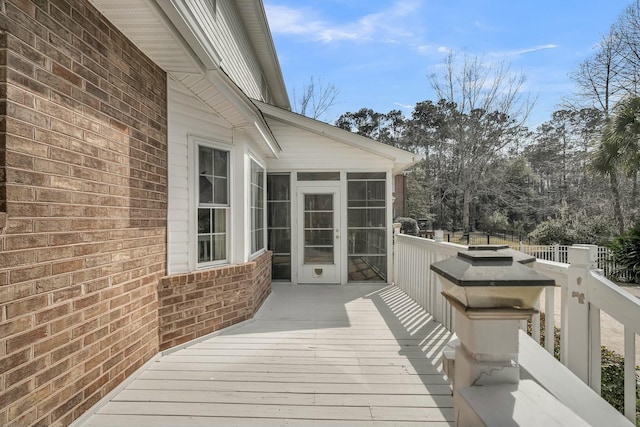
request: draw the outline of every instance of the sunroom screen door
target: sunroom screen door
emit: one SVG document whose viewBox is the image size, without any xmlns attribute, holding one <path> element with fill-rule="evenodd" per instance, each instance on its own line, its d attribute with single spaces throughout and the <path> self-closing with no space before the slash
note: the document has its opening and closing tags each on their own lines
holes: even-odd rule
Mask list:
<svg viewBox="0 0 640 427">
<path fill-rule="evenodd" d="M 339 219 L 340 210 L 339 206 L 340 200 L 338 187 L 298 187 L 298 232 L 299 264 L 298 279 L 299 283 L 340 283 L 340 260 L 341 262 Z"/>
</svg>

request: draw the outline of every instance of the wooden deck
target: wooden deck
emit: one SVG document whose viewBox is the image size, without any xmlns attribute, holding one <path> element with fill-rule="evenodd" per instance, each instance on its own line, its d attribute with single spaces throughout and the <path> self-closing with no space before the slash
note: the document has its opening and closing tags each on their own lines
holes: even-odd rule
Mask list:
<svg viewBox="0 0 640 427">
<path fill-rule="evenodd" d="M 253 322 L 201 341 L 165 355 L 135 378 L 91 416 L 82 420 L 82 427 L 127 426 L 148 427 L 219 426 L 426 426 L 453 426 L 452 400 L 449 386 L 442 373 L 439 360 L 441 351 L 451 335 L 395 287 L 366 286 L 274 285 L 273 290 Z"/>
</svg>

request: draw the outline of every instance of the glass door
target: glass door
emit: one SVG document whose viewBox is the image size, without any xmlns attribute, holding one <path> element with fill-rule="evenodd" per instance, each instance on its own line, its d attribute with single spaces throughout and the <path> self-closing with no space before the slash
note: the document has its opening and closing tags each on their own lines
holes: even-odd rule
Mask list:
<svg viewBox="0 0 640 427">
<path fill-rule="evenodd" d="M 298 283 L 340 283 L 340 256 L 339 203 L 339 187 L 304 187 L 298 189 L 298 234 L 298 246 L 301 252 L 298 275 Z"/>
</svg>

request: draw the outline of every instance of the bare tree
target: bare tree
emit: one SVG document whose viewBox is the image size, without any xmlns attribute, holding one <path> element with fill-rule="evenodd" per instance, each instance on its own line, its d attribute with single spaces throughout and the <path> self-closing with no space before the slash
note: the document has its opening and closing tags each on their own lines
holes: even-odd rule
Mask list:
<svg viewBox="0 0 640 427">
<path fill-rule="evenodd" d="M 609 122 L 614 106 L 627 96 L 635 94 L 637 90 L 638 68 L 640 64 L 640 47 L 636 45 L 640 40 L 640 4 L 638 0 L 626 8 L 616 23 L 612 25 L 608 34 L 601 40 L 594 55 L 583 62 L 571 76 L 577 86 L 578 101 L 583 105 L 589 105 L 602 111 L 606 121 Z M 624 229 L 623 199 L 619 182 L 620 164 L 616 161 L 605 161 L 606 157 L 612 155 L 606 128 L 597 151 L 597 155 L 593 161 L 596 169 L 609 178 L 615 220 L 620 231 Z"/>
<path fill-rule="evenodd" d="M 443 136 L 451 149 L 449 161 L 456 168 L 455 181 L 450 183 L 462 197 L 462 213 L 463 227 L 466 232 L 470 229 L 470 206 L 475 193 L 486 191 L 492 163 L 499 157 L 507 154 L 507 147 L 516 143 L 534 101 L 521 93 L 526 77 L 521 73 L 513 73 L 504 62 L 488 63 L 478 56 L 464 55 L 459 63 L 451 52 L 442 65 L 430 77 L 430 82 L 442 104 L 447 106 L 445 122 L 446 131 Z"/>
<path fill-rule="evenodd" d="M 522 73 L 511 72 L 510 65 L 503 61 L 497 62 L 486 62 L 483 58 L 476 55 L 463 54 L 463 58 L 459 62 L 454 52 L 449 52 L 443 64 L 433 73 L 429 76 L 429 80 L 439 99 L 449 102 L 455 102 L 460 113 L 468 114 L 475 110 L 480 110 L 488 112 L 500 112 L 506 114 L 519 125 L 524 124 L 535 101 L 523 95 L 522 89 L 527 77 Z"/>
<path fill-rule="evenodd" d="M 640 67 L 640 0 L 635 0 L 626 8 L 612 28 L 615 29 L 620 40 L 619 53 L 624 59 L 620 72 L 622 81 L 626 94 L 632 96 L 637 96 L 638 92 L 638 86 L 640 77 L 639 73 Z"/>
<path fill-rule="evenodd" d="M 320 76 L 317 78 L 312 76 L 307 84 L 303 85 L 300 95 L 293 89 L 294 111 L 298 113 L 317 120 L 321 118 L 335 103 L 339 92 L 335 85 L 331 84 L 325 84 Z"/>
<path fill-rule="evenodd" d="M 608 34 L 603 37 L 594 55 L 582 62 L 576 71 L 570 74 L 571 79 L 575 82 L 577 87 L 576 100 L 578 107 L 590 107 L 598 109 L 608 116 L 617 99 L 626 91 L 626 87 L 623 70 L 626 64 L 623 37 L 619 26 L 613 25 Z"/>
</svg>

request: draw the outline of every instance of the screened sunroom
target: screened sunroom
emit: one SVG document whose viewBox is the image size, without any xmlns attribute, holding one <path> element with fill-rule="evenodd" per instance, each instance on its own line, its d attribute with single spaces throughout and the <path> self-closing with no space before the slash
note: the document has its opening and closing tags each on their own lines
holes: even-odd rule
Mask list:
<svg viewBox="0 0 640 427">
<path fill-rule="evenodd" d="M 303 284 L 389 283 L 391 267 L 392 229 L 393 176 L 413 164 L 415 159 L 412 154 L 305 117 L 265 104 L 258 105 L 282 150 L 276 159 L 267 159 L 267 225 L 268 247 L 273 253 L 272 280 Z"/>
</svg>

